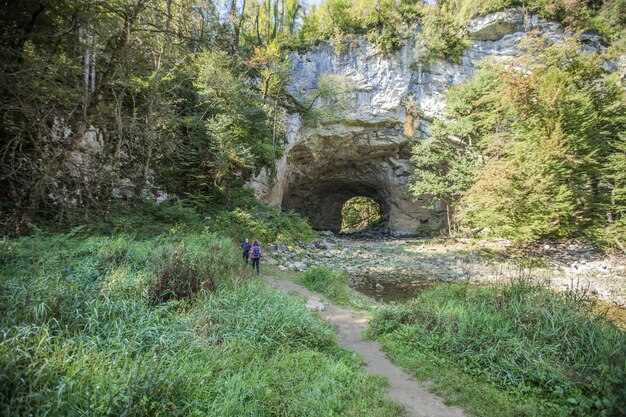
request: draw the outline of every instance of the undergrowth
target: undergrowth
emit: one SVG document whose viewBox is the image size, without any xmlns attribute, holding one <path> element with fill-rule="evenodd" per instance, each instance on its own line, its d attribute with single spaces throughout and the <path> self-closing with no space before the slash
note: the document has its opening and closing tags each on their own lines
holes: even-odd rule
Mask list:
<svg viewBox="0 0 626 417">
<path fill-rule="evenodd" d="M 246 238 L 258 240 L 263 243 L 280 242 L 309 241 L 316 236 L 306 219 L 294 212 L 281 212 L 275 208 L 266 206 L 260 203 L 249 193 L 241 192 L 232 198 L 229 203 L 222 201 L 218 204 L 206 197 L 193 196 L 183 199 L 173 197 L 162 203 L 147 202 L 132 204 L 117 202 L 108 218 L 103 218 L 98 210 L 78 209 L 73 215 L 63 219 L 53 218 L 42 220 L 30 225 L 32 232 L 41 234 L 66 233 L 70 230 L 77 236 L 126 234 L 143 238 L 150 238 L 167 232 L 171 234 L 213 232 L 232 238 L 237 241 Z"/>
<path fill-rule="evenodd" d="M 422 378 L 436 381 L 434 389 L 452 402 L 466 407 L 472 414 L 480 416 L 618 416 L 626 414 L 626 382 L 624 370 L 626 347 L 626 335 L 606 318 L 593 313 L 594 307 L 590 300 L 575 293 L 557 294 L 540 285 L 532 284 L 525 280 L 519 280 L 508 285 L 481 288 L 460 284 L 436 286 L 406 304 L 385 307 L 375 313 L 368 331 L 370 337 L 379 340 L 395 362 Z"/>
</svg>

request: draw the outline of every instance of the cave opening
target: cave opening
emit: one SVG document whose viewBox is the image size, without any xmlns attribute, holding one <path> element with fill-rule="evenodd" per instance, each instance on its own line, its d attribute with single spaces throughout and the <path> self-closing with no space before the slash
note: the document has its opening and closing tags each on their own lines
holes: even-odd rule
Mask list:
<svg viewBox="0 0 626 417">
<path fill-rule="evenodd" d="M 385 133 L 378 130 L 374 136 L 358 136 L 340 140 L 333 136 L 331 140 L 308 140 L 297 144 L 290 149 L 283 166 L 283 174 L 272 189 L 272 199 L 281 210 L 297 212 L 308 220 L 313 229 L 338 233 L 356 232 L 363 227 L 376 226 L 376 234 L 399 236 L 414 235 L 421 220 L 427 220 L 429 227 L 436 225 L 438 215 L 422 204 L 407 197 L 406 184 L 411 171 L 408 161 L 410 154 L 407 147 L 394 142 L 388 143 Z M 355 197 L 359 198 L 360 204 L 346 203 Z M 361 212 L 365 212 L 364 218 L 360 219 Z M 315 144 L 315 152 L 310 148 Z M 350 216 L 346 211 L 354 211 Z M 365 210 L 364 201 L 369 208 Z"/>
<path fill-rule="evenodd" d="M 382 223 L 382 218 L 381 205 L 372 198 L 363 196 L 357 196 L 349 199 L 344 203 L 341 210 L 342 222 L 340 232 L 342 234 L 349 234 L 356 233 L 377 227 Z"/>
<path fill-rule="evenodd" d="M 388 223 L 389 215 L 389 206 L 384 187 L 379 184 L 374 185 L 361 180 L 346 179 L 334 180 L 316 178 L 312 181 L 302 181 L 289 188 L 283 197 L 282 204 L 282 209 L 296 211 L 308 219 L 312 227 L 317 230 L 329 230 L 335 233 L 347 233 L 356 232 L 363 225 L 371 225 L 370 221 L 377 221 L 376 225 L 383 228 Z M 371 213 L 371 219 L 367 215 Z"/>
</svg>

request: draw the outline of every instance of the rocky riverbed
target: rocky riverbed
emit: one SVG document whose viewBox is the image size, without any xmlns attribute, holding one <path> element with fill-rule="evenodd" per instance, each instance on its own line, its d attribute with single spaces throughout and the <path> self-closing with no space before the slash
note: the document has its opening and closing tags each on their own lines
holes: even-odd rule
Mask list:
<svg viewBox="0 0 626 417">
<path fill-rule="evenodd" d="M 308 243 L 290 247 L 286 244 L 271 245 L 267 248 L 264 261 L 277 266 L 281 270 L 303 271 L 314 266 L 326 266 L 345 271 L 353 288 L 384 301 L 393 301 L 408 298 L 435 281 L 463 281 L 479 284 L 501 281 L 521 277 L 536 281 L 546 282 L 555 289 L 563 291 L 573 288 L 579 291 L 586 291 L 602 300 L 610 302 L 621 308 L 626 308 L 626 258 L 606 256 L 591 245 L 579 242 L 548 243 L 521 250 L 513 248 L 510 242 L 502 240 L 392 238 L 377 235 L 355 237 L 337 236 L 329 232 L 323 232 L 320 238 Z"/>
</svg>

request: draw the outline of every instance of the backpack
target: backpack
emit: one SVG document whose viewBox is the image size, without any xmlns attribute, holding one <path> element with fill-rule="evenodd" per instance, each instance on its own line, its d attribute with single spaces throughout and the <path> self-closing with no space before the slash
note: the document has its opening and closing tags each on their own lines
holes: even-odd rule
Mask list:
<svg viewBox="0 0 626 417">
<path fill-rule="evenodd" d="M 252 249 L 252 257 L 256 258 L 260 257 L 260 247 L 256 246 L 255 245 Z"/>
</svg>

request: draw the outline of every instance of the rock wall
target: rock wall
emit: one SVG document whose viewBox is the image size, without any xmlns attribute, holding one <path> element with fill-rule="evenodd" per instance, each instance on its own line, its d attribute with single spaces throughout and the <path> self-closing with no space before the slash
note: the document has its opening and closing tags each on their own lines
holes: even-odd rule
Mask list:
<svg viewBox="0 0 626 417">
<path fill-rule="evenodd" d="M 405 186 L 411 174 L 409 161 L 412 144 L 424 137 L 433 119 L 440 118 L 445 107 L 444 95 L 451 85 L 461 82 L 475 71 L 479 62 L 488 56 L 500 61 L 518 55 L 517 45 L 529 32 L 538 30 L 558 42 L 565 34 L 557 24 L 541 20 L 535 16 L 525 16 L 521 9 L 512 9 L 475 19 L 468 26 L 470 45 L 458 63 L 445 60 L 426 62 L 419 28 L 402 49 L 388 56 L 383 55 L 361 37 L 348 38 L 339 54 L 330 43 L 322 43 L 313 50 L 301 54 L 295 53 L 290 56 L 292 81 L 288 89 L 295 101 L 306 107 L 312 103 L 312 110 L 332 109 L 334 113 L 323 120 L 308 121 L 302 113 L 295 112 L 287 114 L 287 140 L 284 157 L 277 162 L 277 176 L 271 179 L 265 171 L 251 182 L 259 200 L 286 210 L 292 209 L 308 217 L 314 228 L 338 231 L 341 224 L 340 210 L 346 200 L 355 196 L 371 197 L 380 203 L 389 232 L 394 235 L 410 235 L 426 229 L 435 229 L 444 226 L 445 214 L 440 208 L 425 204 L 423 197 L 413 200 L 408 197 Z M 316 98 L 320 81 L 327 73 L 344 80 L 352 87 L 340 93 L 342 106 L 338 107 L 329 100 Z"/>
</svg>

